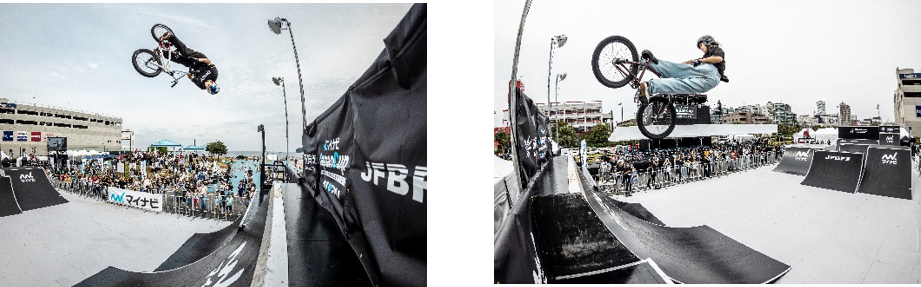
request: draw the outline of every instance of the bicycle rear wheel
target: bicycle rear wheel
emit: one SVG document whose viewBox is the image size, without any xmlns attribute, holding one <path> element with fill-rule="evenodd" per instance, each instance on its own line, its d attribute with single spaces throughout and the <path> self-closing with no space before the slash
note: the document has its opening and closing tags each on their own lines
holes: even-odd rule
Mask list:
<svg viewBox="0 0 921 287">
<path fill-rule="evenodd" d="M 637 114 L 637 125 L 643 135 L 651 139 L 657 140 L 665 138 L 674 130 L 676 123 L 676 112 L 675 107 L 662 97 L 652 97 L 648 104 L 639 106 Z"/>
<path fill-rule="evenodd" d="M 163 34 L 169 32 L 167 33 L 173 34 L 172 30 L 168 27 L 166 25 L 160 24 L 159 23 L 154 25 L 151 29 L 151 34 L 155 41 L 159 43 L 160 42 L 160 38 Z"/>
<path fill-rule="evenodd" d="M 632 42 L 626 38 L 621 36 L 610 36 L 601 41 L 596 47 L 592 56 L 592 71 L 598 81 L 605 86 L 612 88 L 618 88 L 623 86 L 630 82 L 632 76 L 638 72 L 638 66 L 634 64 L 625 64 L 629 72 L 618 70 L 618 66 L 615 65 L 615 60 L 625 60 L 634 62 L 638 62 L 638 54 L 636 49 Z"/>
<path fill-rule="evenodd" d="M 151 50 L 147 49 L 139 49 L 134 52 L 132 59 L 133 65 L 137 72 L 146 77 L 150 77 L 150 78 L 158 76 L 161 72 L 161 65 L 159 58 Z"/>
</svg>

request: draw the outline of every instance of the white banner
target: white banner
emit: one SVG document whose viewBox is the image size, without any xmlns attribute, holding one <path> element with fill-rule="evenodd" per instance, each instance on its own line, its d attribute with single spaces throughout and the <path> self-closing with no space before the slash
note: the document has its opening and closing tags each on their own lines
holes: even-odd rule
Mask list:
<svg viewBox="0 0 921 287">
<path fill-rule="evenodd" d="M 152 194 L 118 188 L 108 187 L 109 192 L 108 201 L 113 203 L 130 206 L 151 211 L 162 212 L 163 204 L 163 194 Z"/>
</svg>

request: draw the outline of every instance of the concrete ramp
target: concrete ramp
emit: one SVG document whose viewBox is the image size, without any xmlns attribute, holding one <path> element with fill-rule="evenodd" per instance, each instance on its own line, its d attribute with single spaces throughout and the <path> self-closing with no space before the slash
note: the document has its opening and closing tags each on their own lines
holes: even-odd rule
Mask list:
<svg viewBox="0 0 921 287">
<path fill-rule="evenodd" d="M 10 177 L 15 196 L 22 211 L 26 211 L 61 204 L 69 202 L 62 197 L 52 185 L 41 168 L 25 167 L 27 168 L 9 168 L 3 169 L 4 174 Z"/>
<path fill-rule="evenodd" d="M 783 157 L 778 165 L 773 171 L 791 174 L 799 175 L 803 176 L 807 174 L 814 155 L 814 150 L 807 147 L 786 147 Z"/>
<path fill-rule="evenodd" d="M 11 181 L 10 177 L 0 177 L 0 217 L 18 214 L 23 213 L 19 206 L 12 188 Z"/>
<path fill-rule="evenodd" d="M 898 147 L 870 146 L 866 155 L 865 165 L 858 192 L 904 199 L 912 200 L 911 187 L 911 167 L 910 150 Z"/>
<path fill-rule="evenodd" d="M 808 174 L 800 184 L 815 187 L 836 190 L 851 193 L 855 193 L 857 189 L 862 171 L 862 163 L 864 154 L 858 153 L 840 152 L 819 150 L 815 152 Z"/>
</svg>

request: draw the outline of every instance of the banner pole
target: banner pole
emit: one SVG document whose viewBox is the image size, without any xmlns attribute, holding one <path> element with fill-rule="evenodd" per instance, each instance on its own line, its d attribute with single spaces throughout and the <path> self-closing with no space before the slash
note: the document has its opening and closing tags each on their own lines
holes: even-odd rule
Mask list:
<svg viewBox="0 0 921 287">
<path fill-rule="evenodd" d="M 517 86 L 517 72 L 522 35 L 528 12 L 531 4 L 531 0 L 526 0 L 523 11 L 517 35 L 516 45 L 514 53 L 511 79 L 509 83 L 510 102 L 509 106 L 510 122 L 510 137 L 512 149 L 512 159 L 516 177 L 520 184 L 523 180 L 520 170 L 518 150 L 517 129 L 518 124 L 517 119 L 518 95 Z"/>
</svg>

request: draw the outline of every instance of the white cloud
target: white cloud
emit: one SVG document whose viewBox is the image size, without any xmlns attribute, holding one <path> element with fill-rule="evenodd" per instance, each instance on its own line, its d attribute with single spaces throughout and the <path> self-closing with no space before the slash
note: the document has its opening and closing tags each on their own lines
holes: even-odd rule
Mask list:
<svg viewBox="0 0 921 287">
<path fill-rule="evenodd" d="M 205 28 L 210 29 L 213 27 L 204 22 L 194 18 L 181 16 L 163 14 L 148 12 L 141 11 L 137 13 L 158 17 L 164 18 L 176 21 L 182 23 L 188 24 Z"/>
</svg>

